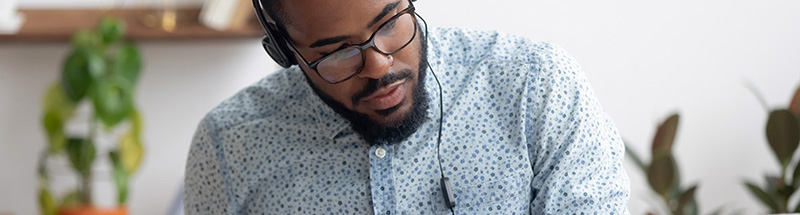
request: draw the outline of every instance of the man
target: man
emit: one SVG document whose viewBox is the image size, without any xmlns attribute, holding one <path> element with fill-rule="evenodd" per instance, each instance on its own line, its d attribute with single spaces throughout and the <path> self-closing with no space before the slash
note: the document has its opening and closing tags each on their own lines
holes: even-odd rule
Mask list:
<svg viewBox="0 0 800 215">
<path fill-rule="evenodd" d="M 290 67 L 269 76 L 240 92 L 210 112 L 200 123 L 192 145 L 187 165 L 185 211 L 189 214 L 627 214 L 629 182 L 622 166 L 624 148 L 613 123 L 600 107 L 579 67 L 569 55 L 555 46 L 505 34 L 457 29 L 427 29 L 427 25 L 414 10 L 413 2 L 406 0 L 261 0 L 254 3 L 269 35 L 265 40 L 267 50 L 279 64 Z"/>
</svg>

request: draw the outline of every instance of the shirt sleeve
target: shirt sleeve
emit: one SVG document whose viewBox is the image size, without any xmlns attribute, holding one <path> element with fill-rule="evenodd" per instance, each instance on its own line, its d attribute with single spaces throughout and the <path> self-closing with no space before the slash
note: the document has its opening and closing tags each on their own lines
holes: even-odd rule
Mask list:
<svg viewBox="0 0 800 215">
<path fill-rule="evenodd" d="M 200 215 L 235 214 L 229 207 L 228 200 L 228 188 L 224 179 L 224 174 L 222 170 L 224 169 L 223 155 L 219 149 L 220 143 L 216 135 L 211 118 L 206 117 L 199 125 L 193 138 L 186 166 L 184 210 L 187 215 Z"/>
<path fill-rule="evenodd" d="M 630 190 L 629 179 L 622 165 L 624 153 L 624 146 L 614 124 L 608 115 L 604 113 L 592 91 L 585 75 L 572 57 L 558 47 L 545 43 L 540 43 L 532 46 L 531 55 L 534 62 L 528 77 L 526 113 L 526 132 L 530 159 L 534 175 L 531 187 L 534 198 L 530 204 L 531 214 L 628 214 L 627 206 Z"/>
</svg>

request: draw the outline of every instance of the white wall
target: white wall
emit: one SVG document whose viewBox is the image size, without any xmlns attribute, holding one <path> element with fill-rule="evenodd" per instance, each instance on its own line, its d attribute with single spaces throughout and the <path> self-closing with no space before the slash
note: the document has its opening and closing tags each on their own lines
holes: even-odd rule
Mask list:
<svg viewBox="0 0 800 215">
<path fill-rule="evenodd" d="M 800 0 L 688 0 L 652 1 L 621 0 L 607 1 L 573 0 L 560 1 L 548 0 L 530 1 L 422 0 L 417 3 L 419 13 L 435 26 L 462 26 L 479 29 L 496 29 L 558 44 L 574 56 L 588 75 L 605 110 L 614 118 L 622 135 L 633 144 L 633 150 L 646 155 L 657 123 L 676 110 L 682 114 L 676 146 L 678 160 L 685 183 L 700 183 L 699 197 L 702 210 L 707 212 L 724 204 L 753 214 L 764 210 L 746 191 L 740 183 L 745 178 L 761 182 L 763 173 L 777 173 L 777 165 L 763 137 L 766 112 L 741 82 L 747 79 L 759 87 L 772 107 L 786 106 L 793 91 L 800 83 Z M 190 139 L 197 122 L 207 110 L 242 87 L 275 69 L 255 39 L 226 41 L 146 42 L 140 44 L 147 63 L 138 97 L 147 121 L 146 137 L 148 153 L 140 173 L 135 177 L 131 208 L 134 214 L 163 214 L 180 182 Z M 55 44 L 18 45 L 0 44 L 0 172 L 0 210 L 26 214 L 36 214 L 34 173 L 35 155 L 44 145 L 44 138 L 38 124 L 40 98 L 46 85 L 55 79 L 67 46 Z M 643 174 L 626 162 L 631 179 L 633 191 L 629 207 L 633 214 L 644 214 L 652 198 Z M 42 7 L 58 0 L 33 0 L 21 4 L 26 7 Z"/>
</svg>

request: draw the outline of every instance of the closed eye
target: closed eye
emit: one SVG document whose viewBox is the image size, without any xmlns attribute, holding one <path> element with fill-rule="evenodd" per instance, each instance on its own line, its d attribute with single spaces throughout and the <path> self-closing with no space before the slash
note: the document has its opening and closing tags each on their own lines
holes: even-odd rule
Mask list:
<svg viewBox="0 0 800 215">
<path fill-rule="evenodd" d="M 330 52 L 319 52 L 320 55 L 324 57 L 331 54 L 332 53 L 334 53 L 343 49 L 349 46 L 349 44 L 345 43 L 342 44 L 342 45 Z"/>
</svg>

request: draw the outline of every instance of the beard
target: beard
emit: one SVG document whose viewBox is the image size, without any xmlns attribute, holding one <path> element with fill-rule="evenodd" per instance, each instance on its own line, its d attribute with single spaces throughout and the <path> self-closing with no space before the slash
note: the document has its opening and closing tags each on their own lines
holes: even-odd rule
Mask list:
<svg viewBox="0 0 800 215">
<path fill-rule="evenodd" d="M 428 103 L 428 95 L 425 89 L 425 80 L 427 68 L 427 45 L 426 36 L 420 36 L 420 55 L 416 85 L 412 91 L 412 102 L 411 107 L 407 114 L 396 123 L 389 125 L 385 125 L 372 121 L 368 115 L 348 109 L 344 105 L 318 89 L 310 80 L 306 75 L 306 80 L 313 90 L 321 99 L 324 102 L 345 119 L 349 121 L 354 131 L 362 136 L 370 145 L 383 144 L 391 145 L 404 141 L 411 135 L 428 119 L 427 115 Z M 411 70 L 407 69 L 394 74 L 390 73 L 379 79 L 370 79 L 364 89 L 362 90 L 353 97 L 353 101 L 357 101 L 361 98 L 368 96 L 377 90 L 389 84 L 405 79 L 412 81 L 414 78 Z M 380 115 L 387 116 L 395 112 L 402 105 L 407 101 L 402 101 L 401 103 L 393 107 L 383 110 L 375 111 Z"/>
</svg>

